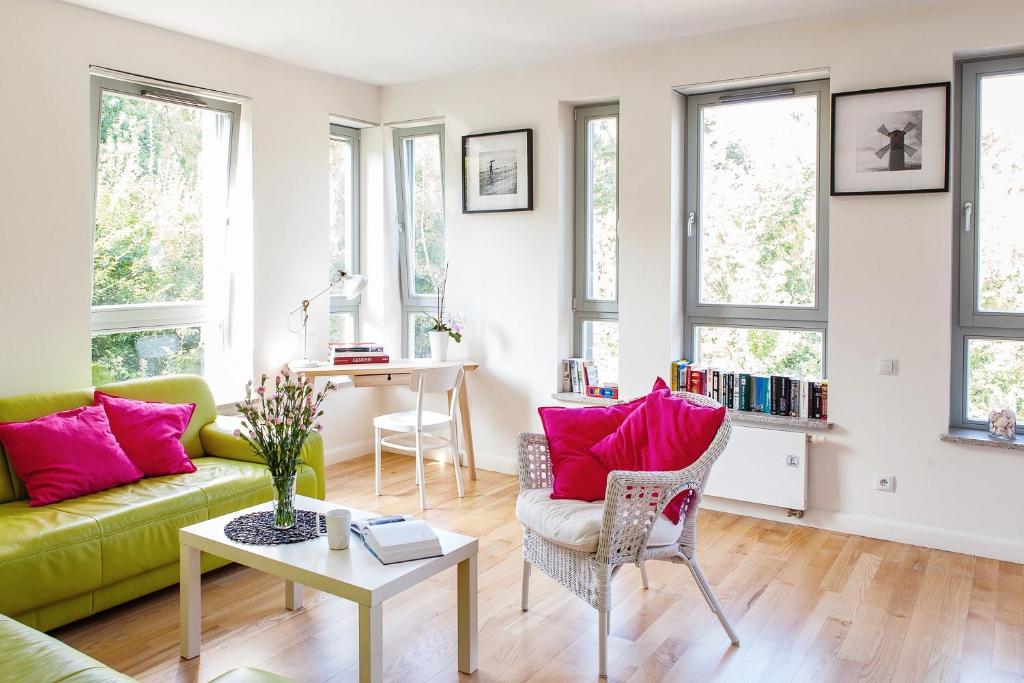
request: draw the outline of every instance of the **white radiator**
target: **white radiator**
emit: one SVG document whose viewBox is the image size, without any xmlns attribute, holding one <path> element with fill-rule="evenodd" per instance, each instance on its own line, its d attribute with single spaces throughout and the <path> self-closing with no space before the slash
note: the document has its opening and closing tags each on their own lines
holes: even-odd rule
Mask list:
<svg viewBox="0 0 1024 683">
<path fill-rule="evenodd" d="M 734 425 L 729 443 L 723 453 L 713 466 L 705 491 L 707 495 L 803 511 L 807 509 L 807 437 L 804 432 L 784 431 Z"/>
</svg>

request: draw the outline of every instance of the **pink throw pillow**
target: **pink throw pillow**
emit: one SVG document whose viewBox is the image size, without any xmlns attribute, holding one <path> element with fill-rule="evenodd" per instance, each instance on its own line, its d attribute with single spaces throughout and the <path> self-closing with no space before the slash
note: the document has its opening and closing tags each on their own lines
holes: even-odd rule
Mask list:
<svg viewBox="0 0 1024 683">
<path fill-rule="evenodd" d="M 86 406 L 24 422 L 0 424 L 0 439 L 15 473 L 24 483 L 30 497 L 30 506 L 40 506 L 126 484 L 139 480 L 144 475 L 128 458 L 112 434 L 106 413 L 101 406 Z"/>
<path fill-rule="evenodd" d="M 630 414 L 617 429 L 592 447 L 591 451 L 607 470 L 652 471 L 675 471 L 683 469 L 694 463 L 708 448 L 715 437 L 725 417 L 725 407 L 714 408 L 695 404 L 666 390 L 652 392 L 646 397 L 643 404 Z M 673 498 L 664 510 L 665 516 L 674 523 L 678 523 L 683 505 L 688 501 L 691 491 L 684 491 Z"/>
<path fill-rule="evenodd" d="M 127 399 L 95 391 L 94 396 L 97 405 L 102 406 L 109 420 L 111 431 L 129 459 L 148 477 L 196 472 L 196 467 L 187 454 L 180 440 L 189 423 L 195 408 L 195 404 L 171 404 Z"/>
<path fill-rule="evenodd" d="M 587 501 L 603 500 L 605 494 L 608 469 L 590 451 L 591 447 L 616 430 L 644 401 L 644 396 L 626 403 L 609 406 L 596 406 L 581 408 L 543 407 L 538 409 L 548 443 L 553 479 L 552 499 L 575 499 Z M 668 387 L 659 377 L 654 386 L 655 390 Z"/>
</svg>

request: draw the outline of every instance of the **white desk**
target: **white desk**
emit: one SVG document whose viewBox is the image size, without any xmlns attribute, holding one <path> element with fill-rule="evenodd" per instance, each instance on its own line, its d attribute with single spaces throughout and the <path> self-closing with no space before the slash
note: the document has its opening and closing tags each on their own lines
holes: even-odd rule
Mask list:
<svg viewBox="0 0 1024 683">
<path fill-rule="evenodd" d="M 412 370 L 436 367 L 440 364 L 426 359 L 399 359 L 388 363 L 372 364 L 333 365 L 326 362 L 310 368 L 292 367 L 293 372 L 311 377 L 343 377 L 351 380 L 355 387 L 409 386 L 409 380 Z M 472 434 L 469 403 L 468 374 L 477 369 L 479 364 L 472 361 L 461 361 L 467 376 L 459 393 L 459 407 L 466 452 L 466 462 L 471 480 L 476 480 L 475 457 Z M 455 364 L 460 361 L 450 361 Z"/>
<path fill-rule="evenodd" d="M 201 552 L 205 552 L 285 579 L 285 605 L 289 610 L 302 607 L 302 586 L 307 585 L 359 604 L 359 679 L 365 683 L 377 683 L 383 680 L 383 643 L 382 602 L 451 567 L 457 566 L 458 634 L 458 670 L 469 675 L 477 670 L 478 632 L 477 599 L 477 539 L 435 528 L 444 552 L 444 556 L 388 565 L 383 565 L 367 551 L 360 539 L 354 534 L 347 550 L 329 550 L 326 536 L 300 543 L 271 546 L 248 545 L 229 540 L 224 533 L 225 524 L 242 514 L 271 508 L 270 502 L 185 527 L 180 530 L 180 620 L 181 656 L 187 660 L 199 656 L 201 639 Z M 295 508 L 322 513 L 341 506 L 298 495 Z M 374 517 L 373 513 L 352 509 L 354 518 Z"/>
</svg>

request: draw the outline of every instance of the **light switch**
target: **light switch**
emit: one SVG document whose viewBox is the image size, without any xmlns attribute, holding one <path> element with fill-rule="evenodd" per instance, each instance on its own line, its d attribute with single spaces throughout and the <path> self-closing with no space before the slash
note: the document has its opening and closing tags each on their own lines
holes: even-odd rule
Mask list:
<svg viewBox="0 0 1024 683">
<path fill-rule="evenodd" d="M 897 375 L 897 361 L 894 359 L 882 359 L 878 361 L 878 374 L 883 375 Z"/>
</svg>

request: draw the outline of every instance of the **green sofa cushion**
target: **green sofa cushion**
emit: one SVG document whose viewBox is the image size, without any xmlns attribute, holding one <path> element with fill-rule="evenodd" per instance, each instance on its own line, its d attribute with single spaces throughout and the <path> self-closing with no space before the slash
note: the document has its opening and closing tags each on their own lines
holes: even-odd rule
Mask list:
<svg viewBox="0 0 1024 683">
<path fill-rule="evenodd" d="M 28 421 L 57 412 L 68 410 L 91 404 L 94 399 L 91 390 L 79 390 L 77 391 L 40 393 L 0 398 L 0 423 Z M 14 473 L 1 446 L 0 448 L 0 504 L 25 498 L 27 494 L 23 484 Z"/>
<path fill-rule="evenodd" d="M 205 494 L 210 519 L 218 516 L 270 500 L 272 491 L 269 473 L 264 465 L 218 457 L 202 457 L 194 460 L 196 472 L 153 479 L 148 481 L 165 481 L 172 484 L 197 488 Z M 296 488 L 301 495 L 315 496 L 317 489 L 317 475 L 309 466 L 303 466 L 298 475 Z"/>
<path fill-rule="evenodd" d="M 134 680 L 107 667 L 98 661 L 55 639 L 7 617 L 0 615 L 0 665 L 3 675 L 3 680 L 18 681 L 93 683 L 123 681 L 129 682 Z"/>
<path fill-rule="evenodd" d="M 30 508 L 27 501 L 16 501 L 0 505 L 0 598 L 0 612 L 13 615 L 94 590 L 102 584 L 101 548 L 98 523 L 91 518 L 68 513 L 49 506 Z"/>
<path fill-rule="evenodd" d="M 107 586 L 132 576 L 177 560 L 179 551 L 178 531 L 181 527 L 207 519 L 206 499 L 202 491 L 196 488 L 177 485 L 158 479 L 144 479 L 135 483 L 56 503 L 51 506 L 61 511 L 94 519 L 99 527 L 102 556 L 102 585 Z"/>
<path fill-rule="evenodd" d="M 192 458 L 200 457 L 205 453 L 199 436 L 201 428 L 217 418 L 216 406 L 212 393 L 205 381 L 200 377 L 193 375 L 172 375 L 168 376 L 141 379 L 105 385 L 96 388 L 105 393 L 130 399 L 171 403 L 195 403 L 196 407 L 189 425 L 181 439 L 187 453 Z"/>
</svg>

